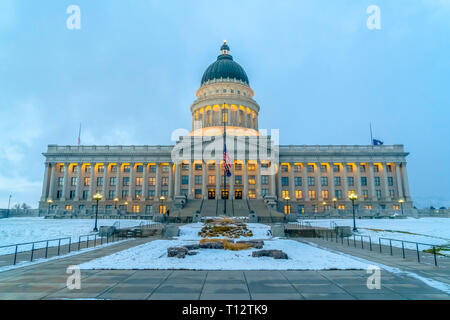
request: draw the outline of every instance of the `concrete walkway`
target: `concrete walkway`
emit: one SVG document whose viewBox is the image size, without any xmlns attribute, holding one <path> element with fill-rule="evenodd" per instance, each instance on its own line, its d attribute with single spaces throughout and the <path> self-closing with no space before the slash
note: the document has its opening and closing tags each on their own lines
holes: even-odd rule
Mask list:
<svg viewBox="0 0 450 320">
<path fill-rule="evenodd" d="M 450 299 L 449 295 L 430 287 L 418 280 L 382 271 L 382 289 L 369 290 L 366 285 L 368 275 L 365 270 L 327 271 L 201 271 L 171 270 L 81 270 L 81 290 L 70 290 L 66 288 L 67 275 L 66 270 L 69 265 L 75 265 L 156 239 L 144 238 L 120 243 L 81 254 L 0 273 L 0 299 L 165 299 L 169 300 L 180 299 L 218 299 L 222 300 L 249 299 L 283 299 L 409 299 Z"/>
<path fill-rule="evenodd" d="M 407 255 L 407 259 L 403 259 L 401 252 L 401 249 L 396 248 L 398 254 L 391 256 L 387 249 L 385 249 L 382 254 L 377 250 L 370 251 L 366 243 L 363 250 L 358 244 L 356 247 L 352 245 L 348 246 L 346 242 L 342 243 L 329 240 L 314 238 L 296 238 L 294 239 L 306 243 L 313 243 L 323 248 L 327 248 L 333 250 L 381 264 L 417 274 L 417 275 L 445 283 L 450 285 L 450 258 L 444 257 L 438 257 L 438 266 L 434 266 L 434 260 L 431 254 L 427 259 L 422 258 L 420 263 L 414 258 L 415 252 L 410 250 L 411 252 Z"/>
</svg>

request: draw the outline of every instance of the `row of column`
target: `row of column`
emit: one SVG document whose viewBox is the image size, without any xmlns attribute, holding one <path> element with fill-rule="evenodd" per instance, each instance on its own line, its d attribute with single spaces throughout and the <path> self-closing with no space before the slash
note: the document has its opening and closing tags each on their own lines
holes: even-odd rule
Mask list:
<svg viewBox="0 0 450 320">
<path fill-rule="evenodd" d="M 246 128 L 250 128 L 257 129 L 257 115 L 255 112 L 255 117 L 253 118 L 253 110 L 249 114 L 246 110 L 244 111 L 239 109 L 234 111 L 229 111 L 232 109 L 220 109 L 223 110 L 227 110 L 227 119 L 228 117 L 227 125 L 236 126 L 241 126 Z M 199 114 L 199 121 L 201 121 L 202 127 L 215 126 L 223 126 L 222 116 L 223 118 L 223 112 L 211 110 L 207 111 Z M 239 117 L 243 118 L 242 119 L 242 123 L 239 122 Z M 194 125 L 193 128 L 198 129 Z"/>
<path fill-rule="evenodd" d="M 392 189 L 396 190 L 396 195 L 400 198 L 404 198 L 409 201 L 410 199 L 409 187 L 407 178 L 406 163 L 395 163 L 395 171 L 394 175 L 396 179 L 397 189 L 392 185 Z M 370 162 L 368 166 L 369 174 L 367 181 L 367 186 L 370 200 L 377 201 L 375 183 L 374 164 Z M 315 163 L 315 182 L 316 200 L 320 201 L 324 200 L 322 196 L 322 181 L 321 162 Z M 309 188 L 308 181 L 308 171 L 307 169 L 308 163 L 302 162 L 302 185 L 301 189 L 303 194 L 302 200 L 310 201 L 309 190 L 314 190 Z M 380 186 L 382 190 L 382 198 L 386 199 L 390 199 L 387 171 L 387 163 L 382 163 L 382 172 L 380 182 Z M 328 164 L 329 175 L 325 175 L 328 179 L 328 185 L 326 189 L 328 192 L 328 198 L 331 199 L 335 197 L 335 192 L 336 188 L 335 184 L 333 164 Z M 294 178 L 295 178 L 294 165 L 299 163 L 289 163 L 289 192 L 291 200 L 295 200 L 295 194 L 296 188 Z M 360 163 L 356 163 L 354 168 L 355 172 L 355 178 L 354 189 L 361 200 L 362 198 L 362 192 L 360 168 Z M 347 199 L 350 186 L 348 184 L 348 172 L 347 165 L 343 164 L 343 173 L 341 183 L 343 191 L 342 199 Z M 282 200 L 282 193 L 283 189 L 281 180 L 282 176 L 281 170 L 278 173 L 278 197 Z"/>
</svg>

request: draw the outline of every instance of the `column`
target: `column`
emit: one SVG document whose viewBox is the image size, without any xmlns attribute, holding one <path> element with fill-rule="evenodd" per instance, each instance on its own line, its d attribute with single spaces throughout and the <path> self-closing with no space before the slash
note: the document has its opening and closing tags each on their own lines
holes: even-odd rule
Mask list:
<svg viewBox="0 0 450 320">
<path fill-rule="evenodd" d="M 56 164 L 55 163 L 51 163 L 51 169 L 50 182 L 48 198 L 51 199 L 53 199 L 54 195 L 54 191 L 55 177 L 55 168 Z"/>
<path fill-rule="evenodd" d="M 374 164 L 372 163 L 368 163 L 369 169 L 369 190 L 369 200 L 373 200 L 372 201 L 376 199 L 375 193 L 374 176 Z"/>
<path fill-rule="evenodd" d="M 216 161 L 216 199 L 220 199 L 220 187 L 221 183 L 220 174 L 220 161 Z"/>
<path fill-rule="evenodd" d="M 247 160 L 244 159 L 244 186 L 243 195 L 243 199 L 248 199 L 248 164 Z"/>
<path fill-rule="evenodd" d="M 386 201 L 389 200 L 389 190 L 388 183 L 387 168 L 387 164 L 388 163 L 384 162 L 382 164 L 382 182 L 384 195 L 383 197 Z"/>
<path fill-rule="evenodd" d="M 180 195 L 180 163 L 175 162 L 175 193 L 174 191 L 175 197 Z"/>
<path fill-rule="evenodd" d="M 134 191 L 135 181 L 134 171 L 135 163 L 130 163 L 130 172 L 129 179 L 130 177 L 129 185 L 129 189 L 128 193 L 129 193 L 128 197 L 129 201 L 132 201 L 134 198 Z"/>
<path fill-rule="evenodd" d="M 93 190 L 95 181 L 95 169 L 96 163 L 91 162 L 90 173 L 90 181 L 89 190 L 88 201 L 93 201 L 93 194 L 94 196 Z"/>
<path fill-rule="evenodd" d="M 49 179 L 48 174 L 49 176 L 49 164 L 47 161 L 45 164 L 44 178 L 43 181 L 42 193 L 41 196 L 41 200 L 39 201 L 45 201 L 47 197 L 48 179 Z"/>
<path fill-rule="evenodd" d="M 307 166 L 308 166 L 306 162 L 303 162 L 302 164 L 303 178 L 303 182 L 302 180 L 304 196 L 305 201 L 309 201 L 308 184 Z"/>
<path fill-rule="evenodd" d="M 207 199 L 207 185 L 206 181 L 207 177 L 207 164 L 206 162 L 202 162 L 202 195 L 203 199 Z"/>
<path fill-rule="evenodd" d="M 105 162 L 104 165 L 103 183 L 102 192 L 103 197 L 101 201 L 104 202 L 108 199 L 106 199 L 107 195 L 107 181 L 108 171 L 109 163 Z"/>
<path fill-rule="evenodd" d="M 68 175 L 69 167 L 69 163 L 64 163 L 64 168 L 63 185 L 61 201 L 65 201 L 67 197 L 66 192 L 67 194 L 67 185 Z"/>
<path fill-rule="evenodd" d="M 295 176 L 294 171 L 294 163 L 290 163 L 290 188 L 290 197 L 292 201 L 294 201 L 296 200 L 295 191 L 295 185 L 294 180 Z"/>
<path fill-rule="evenodd" d="M 276 172 L 275 169 L 275 165 L 272 161 L 270 165 L 271 167 L 271 176 L 270 174 L 271 183 L 270 181 L 271 186 L 270 190 L 271 196 L 276 197 L 276 189 L 275 176 Z"/>
<path fill-rule="evenodd" d="M 322 201 L 323 199 L 322 195 L 321 176 L 321 163 L 319 162 L 316 163 L 316 167 L 317 187 L 317 199 L 318 201 Z"/>
<path fill-rule="evenodd" d="M 117 163 L 116 180 L 116 186 L 115 191 L 116 197 L 120 199 L 121 197 L 119 193 L 120 191 L 120 179 L 121 175 L 122 163 Z"/>
<path fill-rule="evenodd" d="M 77 163 L 77 181 L 75 195 L 75 200 L 78 201 L 82 198 L 80 194 L 81 192 L 81 175 L 83 164 L 84 163 L 81 162 Z"/>
<path fill-rule="evenodd" d="M 362 194 L 361 187 L 360 167 L 360 163 L 356 161 L 354 169 L 356 170 L 356 191 L 358 196 L 360 196 Z"/>
<path fill-rule="evenodd" d="M 156 166 L 155 189 L 155 195 L 154 197 L 155 201 L 159 201 L 160 195 L 160 184 L 161 186 L 160 179 L 160 163 L 156 163 L 155 166 Z"/>
<path fill-rule="evenodd" d="M 401 166 L 402 170 L 402 175 L 403 181 L 402 181 L 404 193 L 405 201 L 410 201 L 411 199 L 409 188 L 408 176 L 407 173 L 406 162 L 402 162 Z"/>
<path fill-rule="evenodd" d="M 403 194 L 403 190 L 401 178 L 400 165 L 400 163 L 395 163 L 396 167 L 395 172 L 397 180 L 398 195 L 398 199 L 400 199 L 404 197 Z"/>
<path fill-rule="evenodd" d="M 170 199 L 174 199 L 173 194 L 173 164 L 169 163 L 169 179 L 168 194 L 168 198 Z"/>
<path fill-rule="evenodd" d="M 148 189 L 148 164 L 149 163 L 145 162 L 143 164 L 143 175 L 142 192 L 141 201 L 146 201 L 147 197 Z"/>
<path fill-rule="evenodd" d="M 194 163 L 189 160 L 189 169 L 188 186 L 188 198 L 190 199 L 194 198 L 192 197 L 193 179 L 193 169 Z"/>
<path fill-rule="evenodd" d="M 278 169 L 277 175 L 278 189 L 278 196 L 279 202 L 282 198 L 282 182 L 281 175 L 282 177 L 281 168 L 281 164 L 280 162 Z"/>
<path fill-rule="evenodd" d="M 259 161 L 257 161 L 257 195 L 257 199 L 262 199 L 261 190 L 261 162 Z M 234 192 L 234 187 L 233 189 L 233 194 Z"/>
<path fill-rule="evenodd" d="M 329 197 L 332 201 L 333 198 L 335 198 L 335 189 L 334 172 L 334 165 L 333 163 L 329 163 L 330 177 L 329 185 L 330 187 L 330 191 Z"/>
<path fill-rule="evenodd" d="M 343 199 L 346 201 L 348 201 L 348 172 L 347 167 L 345 163 L 342 163 L 343 173 L 343 181 L 344 190 Z"/>
</svg>

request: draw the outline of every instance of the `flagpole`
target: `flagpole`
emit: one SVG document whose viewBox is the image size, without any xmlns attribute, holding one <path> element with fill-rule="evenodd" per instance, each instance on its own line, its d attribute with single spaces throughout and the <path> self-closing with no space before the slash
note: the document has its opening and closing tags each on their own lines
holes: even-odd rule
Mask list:
<svg viewBox="0 0 450 320">
<path fill-rule="evenodd" d="M 78 142 L 78 146 L 80 146 L 80 142 L 81 132 L 81 122 L 79 128 Z"/>
<path fill-rule="evenodd" d="M 373 142 L 372 127 L 370 122 L 370 135 L 371 139 L 370 140 L 370 144 L 373 150 L 374 140 Z"/>
<path fill-rule="evenodd" d="M 223 151 L 224 157 L 224 169 L 223 173 L 224 177 L 224 215 L 226 215 L 226 200 L 225 196 L 226 184 L 226 169 L 225 171 L 226 163 L 225 155 L 226 143 L 226 123 L 223 118 L 224 130 L 224 153 Z M 220 164 L 219 167 L 220 169 Z"/>
</svg>

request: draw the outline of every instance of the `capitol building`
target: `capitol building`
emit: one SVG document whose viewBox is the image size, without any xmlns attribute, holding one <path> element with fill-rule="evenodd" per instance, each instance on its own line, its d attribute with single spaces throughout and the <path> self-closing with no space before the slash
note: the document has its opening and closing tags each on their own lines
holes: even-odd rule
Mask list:
<svg viewBox="0 0 450 320">
<path fill-rule="evenodd" d="M 286 216 L 306 216 L 330 214 L 338 215 L 350 213 L 353 207 L 348 195 L 356 194 L 355 208 L 359 214 L 378 214 L 399 212 L 412 208 L 406 164 L 407 153 L 402 145 L 279 145 L 279 130 L 259 130 L 258 119 L 261 108 L 254 98 L 255 94 L 245 71 L 232 57 L 229 47 L 225 41 L 220 50 L 220 55 L 204 72 L 196 97 L 190 108 L 192 115 L 192 129 L 189 134 L 180 136 L 174 145 L 164 146 L 124 146 L 75 146 L 49 145 L 45 155 L 45 168 L 42 192 L 39 207 L 42 212 L 79 216 L 93 213 L 98 205 L 99 214 L 119 215 L 123 214 L 146 217 L 158 215 L 169 215 L 188 222 L 196 213 L 205 216 L 225 215 L 234 216 L 249 216 L 252 212 L 262 220 L 269 218 L 281 219 Z M 232 165 L 229 176 L 224 174 L 224 147 Z M 102 199 L 94 199 L 95 194 L 100 194 Z"/>
</svg>

